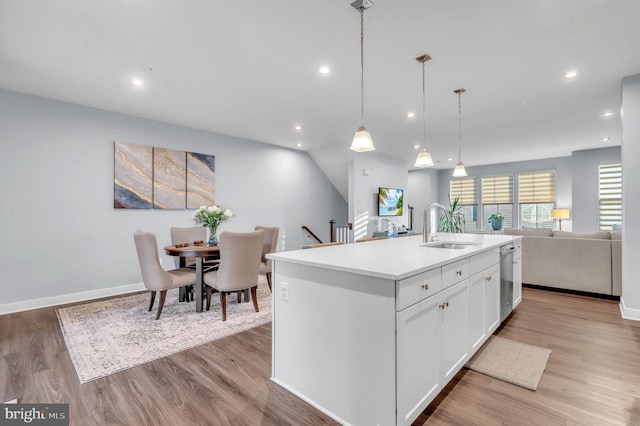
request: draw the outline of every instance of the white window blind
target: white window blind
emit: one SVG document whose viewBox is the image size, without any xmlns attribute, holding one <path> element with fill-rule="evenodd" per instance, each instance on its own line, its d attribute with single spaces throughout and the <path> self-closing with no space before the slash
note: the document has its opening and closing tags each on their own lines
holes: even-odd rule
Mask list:
<svg viewBox="0 0 640 426">
<path fill-rule="evenodd" d="M 520 173 L 518 185 L 519 191 L 519 203 L 523 204 L 544 203 L 550 203 L 555 204 L 556 200 L 556 193 L 555 170 Z"/>
<path fill-rule="evenodd" d="M 622 168 L 620 164 L 599 165 L 599 226 L 600 230 L 611 230 L 613 225 L 622 223 Z"/>
<path fill-rule="evenodd" d="M 513 204 L 513 175 L 501 175 L 499 176 L 486 176 L 482 177 L 482 204 Z"/>
<path fill-rule="evenodd" d="M 450 180 L 450 196 L 451 201 L 452 203 L 458 196 L 460 205 L 477 205 L 477 177 L 471 177 L 469 178 L 455 178 Z"/>
</svg>

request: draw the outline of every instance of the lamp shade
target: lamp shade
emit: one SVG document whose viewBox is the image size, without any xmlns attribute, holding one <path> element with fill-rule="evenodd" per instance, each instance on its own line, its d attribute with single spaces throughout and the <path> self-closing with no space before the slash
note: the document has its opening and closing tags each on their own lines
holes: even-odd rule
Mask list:
<svg viewBox="0 0 640 426">
<path fill-rule="evenodd" d="M 552 209 L 551 212 L 551 217 L 554 219 L 570 219 L 570 209 Z"/>
<path fill-rule="evenodd" d="M 434 163 L 430 154 L 426 149 L 427 148 L 422 148 L 418 154 L 415 162 L 414 166 L 419 167 L 427 167 L 434 166 Z"/>
<path fill-rule="evenodd" d="M 357 152 L 363 152 L 375 150 L 370 133 L 362 126 L 361 126 L 355 134 L 350 149 Z"/>
<path fill-rule="evenodd" d="M 465 168 L 462 162 L 458 162 L 455 168 L 453 173 L 453 177 L 466 177 L 467 175 L 466 169 Z"/>
</svg>

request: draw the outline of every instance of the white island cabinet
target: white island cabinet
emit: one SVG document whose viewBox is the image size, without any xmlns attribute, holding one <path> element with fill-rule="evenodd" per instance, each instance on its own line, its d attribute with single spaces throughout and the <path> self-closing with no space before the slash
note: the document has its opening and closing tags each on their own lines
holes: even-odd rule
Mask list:
<svg viewBox="0 0 640 426">
<path fill-rule="evenodd" d="M 422 244 L 421 236 L 409 237 L 271 254 L 273 261 L 273 323 L 272 380 L 341 423 L 353 425 L 410 425 L 499 325 L 499 247 L 521 237 L 516 236 L 469 234 L 435 234 L 438 241 L 462 241 L 472 243 L 461 249 L 436 248 Z"/>
</svg>

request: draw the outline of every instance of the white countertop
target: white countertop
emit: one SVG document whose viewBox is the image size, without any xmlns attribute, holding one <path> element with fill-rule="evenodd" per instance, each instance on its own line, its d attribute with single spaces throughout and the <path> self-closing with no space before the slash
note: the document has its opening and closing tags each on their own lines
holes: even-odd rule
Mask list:
<svg viewBox="0 0 640 426">
<path fill-rule="evenodd" d="M 472 242 L 478 244 L 462 249 L 444 249 L 423 246 L 422 234 L 357 243 L 283 252 L 269 254 L 265 257 L 272 259 L 277 262 L 281 261 L 389 279 L 398 280 L 486 251 L 499 247 L 513 241 L 520 240 L 521 236 L 496 234 L 464 234 L 434 233 L 436 242 L 456 241 L 461 242 Z"/>
</svg>

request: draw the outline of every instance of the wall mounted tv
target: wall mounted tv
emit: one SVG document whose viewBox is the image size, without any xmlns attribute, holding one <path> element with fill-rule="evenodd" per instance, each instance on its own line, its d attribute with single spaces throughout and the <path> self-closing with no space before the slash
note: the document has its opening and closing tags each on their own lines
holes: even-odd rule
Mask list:
<svg viewBox="0 0 640 426">
<path fill-rule="evenodd" d="M 378 216 L 403 216 L 403 190 L 401 189 L 379 187 L 378 196 Z"/>
</svg>

